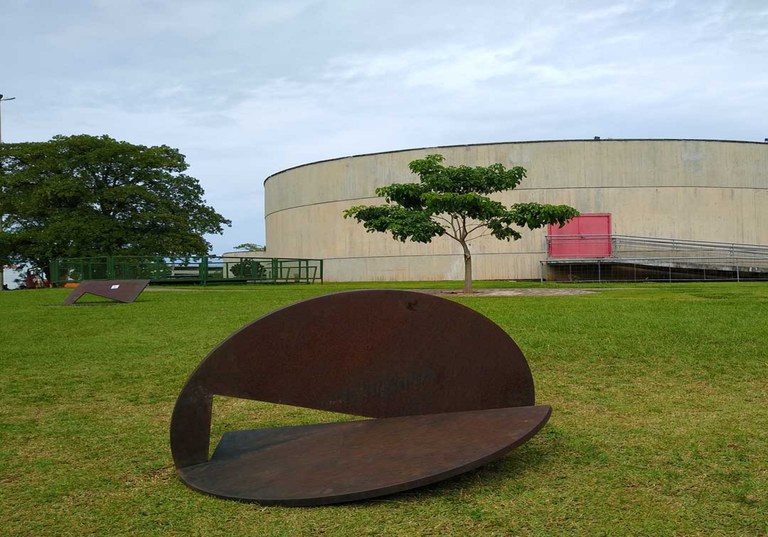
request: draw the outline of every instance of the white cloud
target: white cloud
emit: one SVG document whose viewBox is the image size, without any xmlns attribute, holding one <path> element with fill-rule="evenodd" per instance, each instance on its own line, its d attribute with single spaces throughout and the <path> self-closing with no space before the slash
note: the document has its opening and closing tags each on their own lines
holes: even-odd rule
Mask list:
<svg viewBox="0 0 768 537">
<path fill-rule="evenodd" d="M 215 251 L 224 251 L 241 242 L 263 242 L 262 180 L 278 170 L 318 159 L 410 147 L 512 140 L 588 137 L 689 137 L 763 140 L 766 135 L 763 117 L 768 117 L 768 11 L 763 2 L 743 0 L 659 1 L 654 0 L 514 2 L 444 0 L 438 9 L 426 2 L 316 0 L 215 2 L 210 0 L 156 2 L 128 0 L 77 1 L 62 3 L 11 2 L 5 6 L 0 46 L 15 53 L 4 57 L 0 92 L 19 98 L 3 108 L 3 138 L 9 140 L 46 139 L 57 133 L 104 133 L 136 143 L 173 145 L 187 155 L 191 174 L 201 179 L 209 201 L 236 224 L 223 238 L 214 239 Z"/>
</svg>

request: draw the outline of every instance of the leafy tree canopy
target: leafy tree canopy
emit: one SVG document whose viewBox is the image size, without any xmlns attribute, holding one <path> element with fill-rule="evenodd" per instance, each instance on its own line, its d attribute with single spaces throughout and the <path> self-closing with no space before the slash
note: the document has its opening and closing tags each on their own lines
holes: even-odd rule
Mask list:
<svg viewBox="0 0 768 537">
<path fill-rule="evenodd" d="M 508 207 L 488 195 L 516 188 L 526 176 L 526 170 L 521 167 L 506 168 L 499 163 L 484 167 L 443 166 L 443 155 L 435 154 L 410 162 L 409 169 L 420 178 L 418 183 L 397 183 L 376 189 L 376 194 L 384 198 L 387 204 L 374 206 L 356 206 L 346 210 L 343 216 L 354 218 L 370 232 L 389 232 L 396 240 L 429 243 L 433 238 L 445 235 L 460 243 L 464 252 L 465 268 L 465 292 L 471 292 L 472 269 L 469 242 L 487 234 L 502 240 L 520 239 L 522 228 L 536 229 L 548 224 L 562 225 L 579 214 L 574 208 L 564 205 L 550 205 L 533 202 L 514 204 Z"/>
<path fill-rule="evenodd" d="M 115 140 L 107 136 L 57 136 L 46 142 L 0 144 L 0 255 L 13 262 L 30 262 L 40 268 L 46 267 L 50 260 L 59 257 L 78 257 L 112 255 L 157 255 L 181 257 L 206 254 L 211 246 L 202 235 L 220 233 L 231 223 L 204 202 L 204 190 L 196 179 L 184 173 L 188 166 L 183 155 L 176 149 L 164 145 L 148 147 Z"/>
<path fill-rule="evenodd" d="M 244 243 L 236 246 L 235 247 L 236 250 L 242 250 L 250 252 L 262 252 L 266 251 L 266 246 L 253 243 Z"/>
</svg>

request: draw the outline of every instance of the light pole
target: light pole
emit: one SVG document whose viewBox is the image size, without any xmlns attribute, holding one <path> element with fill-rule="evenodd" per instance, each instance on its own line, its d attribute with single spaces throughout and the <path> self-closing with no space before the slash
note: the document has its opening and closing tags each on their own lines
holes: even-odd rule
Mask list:
<svg viewBox="0 0 768 537">
<path fill-rule="evenodd" d="M 2 112 L 2 108 L 1 106 L 2 102 L 7 101 L 13 100 L 16 98 L 14 97 L 10 97 L 4 98 L 2 94 L 0 94 L 0 145 L 2 142 L 2 115 L 1 110 Z"/>
<path fill-rule="evenodd" d="M 14 100 L 16 97 L 8 97 L 4 98 L 2 94 L 0 94 L 0 144 L 2 144 L 2 119 L 1 108 L 2 102 L 7 101 Z M 4 272 L 5 266 L 4 262 L 0 262 L 0 289 L 4 289 Z M 2 220 L 3 216 L 0 212 L 0 231 L 2 231 L 3 224 Z"/>
</svg>

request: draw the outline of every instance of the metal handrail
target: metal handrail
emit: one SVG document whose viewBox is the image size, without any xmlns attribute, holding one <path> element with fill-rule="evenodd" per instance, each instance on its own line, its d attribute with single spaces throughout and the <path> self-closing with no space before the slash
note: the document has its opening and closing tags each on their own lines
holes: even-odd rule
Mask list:
<svg viewBox="0 0 768 537">
<path fill-rule="evenodd" d="M 695 240 L 618 235 L 598 234 L 588 235 L 583 234 L 579 235 L 559 235 L 546 237 L 548 247 L 554 242 L 579 241 L 595 241 L 603 242 L 607 239 L 611 240 L 611 258 L 624 258 L 629 253 L 635 253 L 639 250 L 648 258 L 649 254 L 658 253 L 651 257 L 668 257 L 670 253 L 679 254 L 683 251 L 699 254 L 708 251 L 721 253 L 726 252 L 731 257 L 747 257 L 768 258 L 768 245 L 758 245 Z"/>
</svg>

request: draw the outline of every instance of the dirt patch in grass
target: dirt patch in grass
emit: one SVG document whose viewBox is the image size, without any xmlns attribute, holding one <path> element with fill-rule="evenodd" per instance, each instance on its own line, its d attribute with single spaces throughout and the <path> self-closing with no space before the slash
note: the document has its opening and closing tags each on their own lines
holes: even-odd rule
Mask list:
<svg viewBox="0 0 768 537">
<path fill-rule="evenodd" d="M 592 289 L 574 289 L 552 288 L 516 288 L 514 289 L 477 289 L 470 295 L 474 297 L 493 296 L 568 296 L 594 294 L 599 291 Z M 437 289 L 433 290 L 418 290 L 429 294 L 442 295 L 453 295 L 464 296 L 463 291 L 454 289 Z"/>
</svg>

